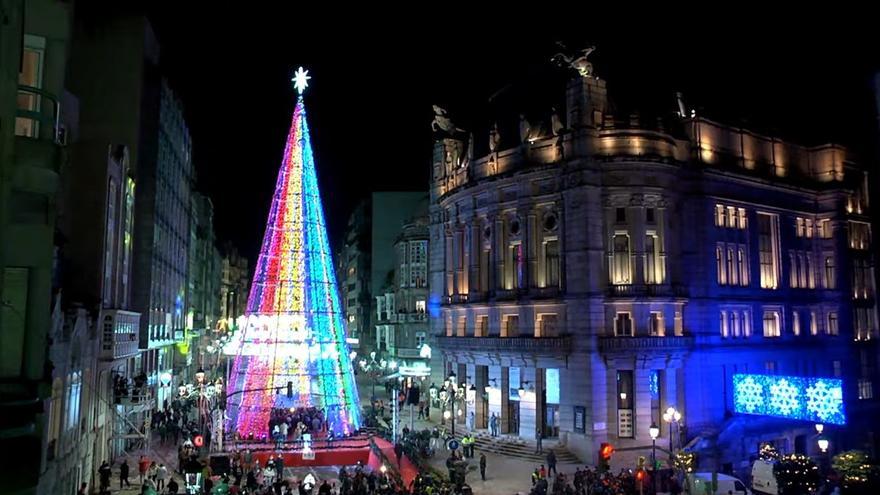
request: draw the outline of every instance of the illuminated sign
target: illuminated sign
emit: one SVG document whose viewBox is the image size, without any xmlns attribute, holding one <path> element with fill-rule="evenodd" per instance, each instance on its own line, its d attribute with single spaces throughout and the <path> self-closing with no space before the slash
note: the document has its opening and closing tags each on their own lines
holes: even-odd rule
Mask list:
<svg viewBox="0 0 880 495">
<path fill-rule="evenodd" d="M 736 413 L 781 417 L 820 423 L 845 424 L 846 418 L 844 408 L 842 379 L 750 374 L 735 374 L 733 377 L 734 409 Z"/>
</svg>

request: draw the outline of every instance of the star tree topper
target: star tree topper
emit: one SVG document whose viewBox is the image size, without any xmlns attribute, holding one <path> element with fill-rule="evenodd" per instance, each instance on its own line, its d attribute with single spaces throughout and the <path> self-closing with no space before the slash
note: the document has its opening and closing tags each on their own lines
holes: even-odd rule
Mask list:
<svg viewBox="0 0 880 495">
<path fill-rule="evenodd" d="M 302 95 L 308 86 L 308 80 L 312 78 L 308 74 L 309 71 L 304 69 L 300 66 L 295 73 L 293 78 L 291 79 L 294 83 L 294 87 L 299 94 Z"/>
</svg>

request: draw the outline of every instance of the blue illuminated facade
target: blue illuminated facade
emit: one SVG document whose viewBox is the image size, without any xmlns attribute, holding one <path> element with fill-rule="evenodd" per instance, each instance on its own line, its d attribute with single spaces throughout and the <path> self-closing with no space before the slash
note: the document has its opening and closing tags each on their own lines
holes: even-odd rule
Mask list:
<svg viewBox="0 0 880 495">
<path fill-rule="evenodd" d="M 478 430 L 487 415 L 498 414 L 501 432 L 530 440 L 540 428 L 586 462 L 595 462 L 602 441 L 615 445 L 614 469 L 633 466 L 651 443 L 650 424 L 660 427 L 659 444 L 695 450 L 701 468 L 731 472 L 746 466 L 762 442 L 773 442 L 782 452 L 816 454 L 814 422 L 825 424 L 833 449 L 860 448 L 871 438 L 880 439 L 877 417 L 878 337 L 868 176 L 847 149 L 831 144 L 809 147 L 715 121 L 686 109 L 677 115 L 615 115 L 605 81 L 592 75 L 570 79 L 565 88 L 565 109 L 556 114 L 523 114 L 518 122 L 490 121 L 485 129 L 443 131 L 448 115 L 438 114 L 432 165 L 429 301 L 439 301 L 439 310 L 430 312 L 437 384 L 452 370 L 488 394 L 474 402 Z M 559 376 L 559 404 L 545 400 L 548 369 Z M 674 406 L 684 418 L 680 429 L 663 421 L 663 411 Z M 506 395 L 521 381 L 529 383 L 536 393 Z"/>
<path fill-rule="evenodd" d="M 839 425 L 847 424 L 843 398 L 843 381 L 839 379 L 765 375 L 759 374 L 735 374 L 733 378 L 733 388 L 735 412 L 740 413 L 780 417 L 808 421 L 812 423 L 825 423 Z"/>
</svg>

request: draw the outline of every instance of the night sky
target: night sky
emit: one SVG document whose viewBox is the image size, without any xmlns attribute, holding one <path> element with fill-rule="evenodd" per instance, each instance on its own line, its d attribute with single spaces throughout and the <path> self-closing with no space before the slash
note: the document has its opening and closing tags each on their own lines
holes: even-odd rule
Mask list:
<svg viewBox="0 0 880 495">
<path fill-rule="evenodd" d="M 372 191 L 426 189 L 431 151 L 431 103 L 446 107 L 459 126 L 474 130 L 478 142 L 485 141 L 484 130 L 492 119 L 512 120 L 519 111 L 540 112 L 563 96 L 565 74 L 548 62 L 562 40 L 571 47 L 598 46 L 591 59 L 599 76 L 606 80 L 615 108 L 673 112 L 675 91 L 683 91 L 687 104 L 709 118 L 744 125 L 809 144 L 836 140 L 865 154 L 871 150 L 875 127 L 871 75 L 880 67 L 876 40 L 869 31 L 848 24 L 837 30 L 800 24 L 800 30 L 780 31 L 783 21 L 736 23 L 726 28 L 680 19 L 641 25 L 616 16 L 579 17 L 579 28 L 561 26 L 559 18 L 541 22 L 527 12 L 464 22 L 465 10 L 449 18 L 437 13 L 407 22 L 372 11 L 352 21 L 314 17 L 294 9 L 237 3 L 234 9 L 181 8 L 178 1 L 172 6 L 153 7 L 150 13 L 162 46 L 161 59 L 173 89 L 181 96 L 192 136 L 199 188 L 214 200 L 217 240 L 231 240 L 253 259 L 258 250 L 295 99 L 290 79 L 297 65 L 306 66 L 313 78 L 305 99 L 331 241 L 336 246 L 353 206 Z M 594 24 L 603 26 L 601 30 L 585 28 Z"/>
</svg>

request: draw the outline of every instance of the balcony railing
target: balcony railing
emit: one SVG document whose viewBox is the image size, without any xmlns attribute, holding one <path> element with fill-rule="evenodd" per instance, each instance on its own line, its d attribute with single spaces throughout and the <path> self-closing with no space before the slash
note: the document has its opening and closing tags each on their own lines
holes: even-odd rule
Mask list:
<svg viewBox="0 0 880 495">
<path fill-rule="evenodd" d="M 625 284 L 619 285 L 609 285 L 607 293 L 609 297 L 622 297 L 626 298 L 637 297 L 687 297 L 687 292 L 684 286 L 676 284 L 643 284 L 639 285 Z"/>
<path fill-rule="evenodd" d="M 55 95 L 39 88 L 23 85 L 18 85 L 18 98 L 19 104 L 16 110 L 16 135 L 38 139 L 42 134 L 40 129 L 41 125 L 49 125 L 51 130 L 51 138 L 55 144 L 61 145 L 65 144 L 64 128 L 61 124 L 61 103 Z M 47 115 L 41 110 L 42 100 L 47 100 L 53 110 Z M 18 122 L 23 123 L 20 130 Z"/>
<path fill-rule="evenodd" d="M 647 350 L 683 350 L 692 348 L 694 345 L 694 337 L 690 336 L 656 336 L 634 337 L 622 337 L 606 336 L 598 338 L 598 345 L 600 352 L 628 351 Z"/>
<path fill-rule="evenodd" d="M 458 337 L 442 336 L 437 339 L 441 349 L 446 350 L 454 350 L 501 351 L 534 352 L 570 353 L 572 344 L 570 335 L 555 337 Z"/>
</svg>

